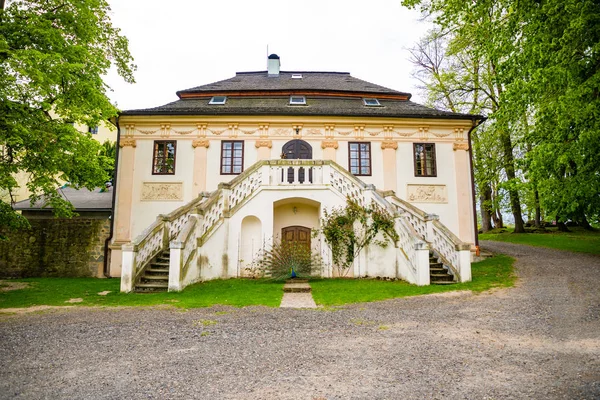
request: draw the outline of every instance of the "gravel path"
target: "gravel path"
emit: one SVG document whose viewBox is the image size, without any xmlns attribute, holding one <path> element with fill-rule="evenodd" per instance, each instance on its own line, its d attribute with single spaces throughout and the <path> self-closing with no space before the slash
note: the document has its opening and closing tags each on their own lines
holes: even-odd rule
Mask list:
<svg viewBox="0 0 600 400">
<path fill-rule="evenodd" d="M 484 243 L 486 249 L 515 256 L 519 282 L 515 288 L 474 295 L 467 292 L 409 298 L 329 309 L 304 310 L 255 307 L 240 309 L 221 307 L 183 311 L 166 308 L 128 309 L 81 309 L 18 315 L 0 315 L 0 398 L 53 399 L 168 399 L 173 398 L 238 399 L 592 399 L 600 397 L 600 257 L 499 243 Z"/>
</svg>

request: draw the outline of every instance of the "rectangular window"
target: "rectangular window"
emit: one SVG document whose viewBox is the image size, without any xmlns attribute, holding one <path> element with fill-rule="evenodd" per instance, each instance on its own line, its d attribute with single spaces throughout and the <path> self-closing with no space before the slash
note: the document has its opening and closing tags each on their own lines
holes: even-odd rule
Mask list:
<svg viewBox="0 0 600 400">
<path fill-rule="evenodd" d="M 415 176 L 417 177 L 421 176 L 426 177 L 437 177 L 436 163 L 436 159 L 435 144 L 425 143 L 414 143 L 414 154 Z"/>
<path fill-rule="evenodd" d="M 244 150 L 244 141 L 221 141 L 221 175 L 236 174 L 243 172 Z"/>
<path fill-rule="evenodd" d="M 363 98 L 364 105 L 369 106 L 381 106 L 381 105 L 378 100 L 379 99 L 373 98 Z"/>
<path fill-rule="evenodd" d="M 361 176 L 371 176 L 371 159 L 370 142 L 349 142 L 349 168 L 350 172 L 354 175 Z"/>
<path fill-rule="evenodd" d="M 93 126 L 95 127 L 90 126 L 89 128 L 88 126 L 88 132 L 92 134 L 98 134 L 98 126 Z"/>
<path fill-rule="evenodd" d="M 152 173 L 155 175 L 174 175 L 175 173 L 176 141 L 154 141 L 153 164 L 153 169 Z"/>
<path fill-rule="evenodd" d="M 227 97 L 225 96 L 213 96 L 209 102 L 210 105 L 222 105 L 226 103 Z"/>
<path fill-rule="evenodd" d="M 306 105 L 306 98 L 303 96 L 290 96 L 290 105 Z"/>
</svg>

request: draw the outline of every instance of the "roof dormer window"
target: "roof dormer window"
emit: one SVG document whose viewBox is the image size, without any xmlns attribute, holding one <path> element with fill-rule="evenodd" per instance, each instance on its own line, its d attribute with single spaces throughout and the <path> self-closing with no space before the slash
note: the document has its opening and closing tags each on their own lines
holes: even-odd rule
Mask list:
<svg viewBox="0 0 600 400">
<path fill-rule="evenodd" d="M 303 78 L 302 74 L 292 74 L 291 78 L 294 79 L 301 79 Z"/>
<path fill-rule="evenodd" d="M 225 96 L 213 96 L 209 102 L 210 105 L 222 105 L 226 103 L 227 97 Z"/>
<path fill-rule="evenodd" d="M 306 105 L 306 100 L 304 96 L 290 96 L 290 100 L 289 104 L 292 105 Z"/>
<path fill-rule="evenodd" d="M 381 105 L 378 100 L 379 99 L 373 98 L 363 98 L 364 105 L 369 106 L 381 106 Z"/>
</svg>

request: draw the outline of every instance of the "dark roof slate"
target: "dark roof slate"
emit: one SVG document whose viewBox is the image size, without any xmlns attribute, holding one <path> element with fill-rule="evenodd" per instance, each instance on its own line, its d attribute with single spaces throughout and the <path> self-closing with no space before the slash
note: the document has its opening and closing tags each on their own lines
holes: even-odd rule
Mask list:
<svg viewBox="0 0 600 400">
<path fill-rule="evenodd" d="M 329 72 L 281 71 L 278 77 L 269 77 L 266 70 L 256 72 L 237 72 L 235 77 L 212 83 L 183 90 L 177 92 L 178 96 L 188 93 L 205 93 L 234 91 L 278 91 L 301 90 L 321 91 L 350 92 L 377 94 L 391 94 L 407 96 L 410 98 L 410 94 L 394 90 L 359 79 L 352 77 L 348 72 Z M 302 74 L 302 79 L 293 79 L 292 74 Z"/>
<path fill-rule="evenodd" d="M 99 187 L 92 191 L 84 188 L 80 189 L 76 189 L 71 187 L 58 188 L 58 193 L 65 199 L 71 202 L 76 211 L 107 211 L 112 209 L 112 188 L 106 191 L 101 192 Z M 32 205 L 29 199 L 23 200 L 18 202 L 13 205 L 13 209 L 18 210 L 51 210 L 51 207 L 45 207 L 46 202 L 43 196 Z"/>
<path fill-rule="evenodd" d="M 165 105 L 154 108 L 124 111 L 122 115 L 278 115 L 301 116 L 348 116 L 381 117 L 452 118 L 471 119 L 477 116 L 448 112 L 434 109 L 409 101 L 380 99 L 380 107 L 365 106 L 361 98 L 319 97 L 307 96 L 306 105 L 299 105 L 289 106 L 289 96 L 271 96 L 269 97 L 229 97 L 224 105 L 209 105 L 210 98 L 190 99 L 181 99 Z"/>
</svg>

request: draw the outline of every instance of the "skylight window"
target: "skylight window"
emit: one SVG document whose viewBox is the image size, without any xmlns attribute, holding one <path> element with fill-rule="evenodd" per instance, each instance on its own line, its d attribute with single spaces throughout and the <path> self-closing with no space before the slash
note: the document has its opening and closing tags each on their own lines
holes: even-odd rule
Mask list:
<svg viewBox="0 0 600 400">
<path fill-rule="evenodd" d="M 291 96 L 290 99 L 290 105 L 306 105 L 306 100 L 304 96 Z"/>
<path fill-rule="evenodd" d="M 379 99 L 373 98 L 364 98 L 363 101 L 365 106 L 381 106 L 381 105 L 378 100 Z"/>
<path fill-rule="evenodd" d="M 302 74 L 292 74 L 291 78 L 294 79 L 301 79 L 303 78 Z"/>
<path fill-rule="evenodd" d="M 227 97 L 225 96 L 215 96 L 213 97 L 212 97 L 209 103 L 209 104 L 214 105 L 222 105 L 226 103 Z"/>
</svg>

